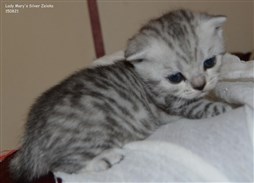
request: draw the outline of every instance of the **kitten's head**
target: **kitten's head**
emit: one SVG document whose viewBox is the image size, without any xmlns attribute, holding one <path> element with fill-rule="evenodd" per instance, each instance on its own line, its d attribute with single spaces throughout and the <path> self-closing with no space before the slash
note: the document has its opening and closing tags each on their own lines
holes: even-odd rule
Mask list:
<svg viewBox="0 0 254 183">
<path fill-rule="evenodd" d="M 224 47 L 222 31 L 222 26 L 226 20 L 226 16 L 214 16 L 203 13 L 196 13 L 186 10 L 177 10 L 171 12 L 151 21 L 140 29 L 139 33 L 129 40 L 125 55 L 126 59 L 133 62 L 137 71 L 150 85 L 153 90 L 161 96 L 165 96 L 169 94 L 178 97 L 189 99 L 202 97 L 210 90 L 214 88 L 218 80 L 218 73 L 221 63 L 221 56 L 224 52 Z"/>
</svg>

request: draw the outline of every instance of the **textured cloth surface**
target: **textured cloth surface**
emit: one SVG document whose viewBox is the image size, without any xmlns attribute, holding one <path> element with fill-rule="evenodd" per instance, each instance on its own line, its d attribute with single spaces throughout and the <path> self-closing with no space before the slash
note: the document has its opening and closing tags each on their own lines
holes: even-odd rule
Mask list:
<svg viewBox="0 0 254 183">
<path fill-rule="evenodd" d="M 254 88 L 254 66 L 253 61 L 245 63 L 231 55 L 227 54 L 223 58 L 222 79 L 234 79 L 234 81 L 221 81 L 215 90 L 216 96 L 230 103 L 239 104 L 243 106 L 222 115 L 212 118 L 197 120 L 182 119 L 168 124 L 161 127 L 145 141 L 135 142 L 128 144 L 124 147 L 125 159 L 121 162 L 110 169 L 105 171 L 99 172 L 76 174 L 69 175 L 58 171 L 55 175 L 62 178 L 64 183 L 77 182 L 111 182 L 115 181 L 120 182 L 147 182 L 151 181 L 155 182 L 186 181 L 197 181 L 202 182 L 206 181 L 239 182 L 253 182 L 253 120 L 254 106 L 253 102 Z M 115 60 L 120 60 L 123 55 L 121 51 L 110 57 L 106 57 L 105 59 L 111 63 Z M 104 58 L 103 58 L 95 62 L 95 66 L 104 64 Z M 247 78 L 248 82 L 243 81 Z M 239 80 L 236 83 L 235 79 Z"/>
<path fill-rule="evenodd" d="M 213 166 L 230 180 L 233 181 L 249 181 L 253 180 L 253 166 L 252 162 L 253 154 L 250 137 L 248 133 L 248 127 L 245 121 L 243 120 L 244 108 L 239 108 L 222 115 L 212 118 L 201 120 L 189 120 L 185 119 L 166 125 L 147 139 L 154 140 L 164 141 L 179 145 L 191 151 L 208 163 Z"/>
</svg>

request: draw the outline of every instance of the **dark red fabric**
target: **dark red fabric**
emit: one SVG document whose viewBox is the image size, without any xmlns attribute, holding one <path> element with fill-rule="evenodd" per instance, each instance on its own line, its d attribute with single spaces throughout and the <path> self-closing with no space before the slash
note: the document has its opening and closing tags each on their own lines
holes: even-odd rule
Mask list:
<svg viewBox="0 0 254 183">
<path fill-rule="evenodd" d="M 0 183 L 15 183 L 11 178 L 11 176 L 9 172 L 8 166 L 10 161 L 13 157 L 15 153 L 13 153 L 1 162 L 0 163 Z M 55 183 L 54 175 L 51 173 L 47 174 L 49 175 L 44 176 L 39 179 L 34 181 L 33 183 Z M 61 180 L 58 180 L 58 183 L 61 183 Z M 24 183 L 26 182 L 21 182 Z"/>
<path fill-rule="evenodd" d="M 97 58 L 101 57 L 105 55 L 103 39 L 101 26 L 100 22 L 99 13 L 97 5 L 97 0 L 87 0 L 88 7 L 90 20 L 92 32 L 94 44 L 96 55 Z"/>
</svg>

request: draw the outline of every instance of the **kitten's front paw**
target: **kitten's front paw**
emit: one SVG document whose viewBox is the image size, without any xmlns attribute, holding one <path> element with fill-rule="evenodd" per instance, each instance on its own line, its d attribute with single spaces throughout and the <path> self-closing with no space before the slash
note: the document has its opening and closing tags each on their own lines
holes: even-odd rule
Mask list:
<svg viewBox="0 0 254 183">
<path fill-rule="evenodd" d="M 212 109 L 210 112 L 208 116 L 209 117 L 211 117 L 219 115 L 232 110 L 232 107 L 229 105 L 225 103 L 219 102 L 217 102 L 212 105 L 214 106 L 210 108 Z"/>
</svg>

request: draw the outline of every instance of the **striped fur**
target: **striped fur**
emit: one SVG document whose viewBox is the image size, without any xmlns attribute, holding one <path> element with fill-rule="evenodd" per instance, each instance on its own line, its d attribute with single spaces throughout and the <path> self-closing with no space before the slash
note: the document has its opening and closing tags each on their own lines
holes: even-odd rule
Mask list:
<svg viewBox="0 0 254 183">
<path fill-rule="evenodd" d="M 149 22 L 139 30 L 140 31 L 129 40 L 127 48 L 125 52 L 125 56 L 128 61 L 135 63 L 135 67 L 137 71 L 141 76 L 150 86 L 151 92 L 158 96 L 156 100 L 160 105 L 164 105 L 164 109 L 168 112 L 180 116 L 193 119 L 205 118 L 217 115 L 231 109 L 231 107 L 224 103 L 213 103 L 202 98 L 214 88 L 219 78 L 219 73 L 221 65 L 221 58 L 225 51 L 224 46 L 222 26 L 226 20 L 226 16 L 216 16 L 205 13 L 195 13 L 188 10 L 175 10 Z M 180 83 L 171 83 L 168 78 L 176 73 L 181 73 L 184 78 Z M 215 65 L 208 69 L 204 68 L 204 62 L 214 57 Z"/>
<path fill-rule="evenodd" d="M 135 71 L 131 63 L 122 61 L 110 66 L 104 66 L 91 69 L 86 69 L 76 73 L 56 86 L 45 92 L 32 107 L 28 117 L 28 121 L 26 125 L 26 133 L 24 137 L 23 144 L 20 150 L 12 161 L 10 167 L 14 176 L 29 181 L 50 171 L 64 171 L 70 173 L 76 172 L 87 165 L 90 169 L 89 161 L 99 155 L 104 151 L 114 148 L 120 148 L 125 144 L 131 141 L 142 140 L 152 133 L 160 124 L 150 106 L 152 103 L 152 99 L 148 97 L 145 84 Z"/>
<path fill-rule="evenodd" d="M 130 40 L 126 52 L 127 61 L 120 61 L 112 65 L 102 66 L 81 70 L 47 91 L 40 96 L 30 110 L 21 149 L 15 156 L 10 165 L 10 169 L 15 179 L 24 182 L 29 182 L 51 171 L 63 171 L 69 173 L 76 173 L 80 171 L 97 171 L 106 169 L 122 160 L 123 156 L 121 147 L 128 142 L 145 139 L 156 129 L 161 125 L 180 117 L 199 118 L 215 116 L 229 109 L 226 104 L 210 102 L 201 98 L 216 85 L 220 64 L 220 54 L 224 52 L 219 24 L 222 20 L 212 21 L 214 17 L 210 17 L 206 14 L 195 14 L 191 12 L 181 10 L 172 12 L 150 22 L 141 29 L 139 33 Z M 206 85 L 202 91 L 194 89 L 190 84 L 194 73 L 205 75 Z M 178 84 L 169 83 L 168 76 L 176 71 L 180 71 L 185 75 L 185 80 Z M 217 56 L 216 65 L 205 72 L 202 65 L 204 60 L 213 55 Z M 210 36 L 204 36 L 204 28 L 199 23 L 214 29 L 209 32 Z M 210 37 L 214 37 L 213 41 L 207 42 Z"/>
</svg>

